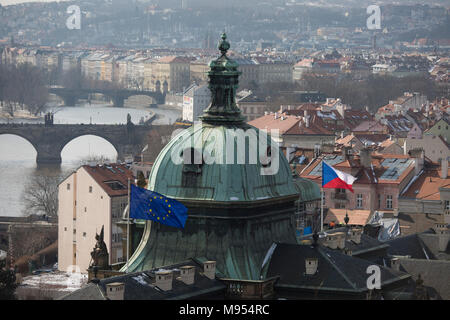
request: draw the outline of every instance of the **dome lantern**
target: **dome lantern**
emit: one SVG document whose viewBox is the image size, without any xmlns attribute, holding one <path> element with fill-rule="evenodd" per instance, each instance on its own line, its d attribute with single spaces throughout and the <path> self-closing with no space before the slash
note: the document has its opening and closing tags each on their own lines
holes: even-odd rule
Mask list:
<svg viewBox="0 0 450 320">
<path fill-rule="evenodd" d="M 236 91 L 239 83 L 238 78 L 241 73 L 238 69 L 238 64 L 227 56 L 227 52 L 230 47 L 226 34 L 223 33 L 220 41 L 218 47 L 222 55 L 217 59 L 213 60 L 209 63 L 210 71 L 208 72 L 209 80 L 209 88 L 211 92 L 211 103 L 200 118 L 204 122 L 214 124 L 222 124 L 227 123 L 234 124 L 243 122 L 244 118 L 241 114 L 240 110 L 237 106 L 235 100 Z"/>
</svg>

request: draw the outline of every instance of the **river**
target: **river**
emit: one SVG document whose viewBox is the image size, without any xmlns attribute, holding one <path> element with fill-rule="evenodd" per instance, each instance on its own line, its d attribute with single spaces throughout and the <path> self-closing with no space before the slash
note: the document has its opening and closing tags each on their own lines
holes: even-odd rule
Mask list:
<svg viewBox="0 0 450 320">
<path fill-rule="evenodd" d="M 54 165 L 37 167 L 36 162 L 36 152 L 31 144 L 23 138 L 12 135 L 0 135 L 0 216 L 21 216 L 26 214 L 22 199 L 26 184 L 32 176 L 38 175 L 57 176 L 63 177 L 79 166 L 83 159 L 94 157 L 103 157 L 116 161 L 117 153 L 112 145 L 102 138 L 89 135 L 80 137 L 71 141 L 62 151 L 62 166 Z M 153 123 L 157 125 L 164 124 L 172 124 L 181 115 L 181 111 L 174 109 L 161 107 L 152 109 L 116 108 L 103 104 L 81 104 L 74 107 L 60 107 L 54 116 L 54 123 L 59 124 L 90 124 L 119 124 L 126 123 L 127 113 L 131 115 L 132 122 L 138 124 L 141 119 L 147 119 L 153 111 L 157 116 Z M 29 122 L 34 123 L 41 122 L 41 120 L 28 120 L 18 119 L 10 120 L 0 119 L 0 123 L 11 122 Z"/>
</svg>

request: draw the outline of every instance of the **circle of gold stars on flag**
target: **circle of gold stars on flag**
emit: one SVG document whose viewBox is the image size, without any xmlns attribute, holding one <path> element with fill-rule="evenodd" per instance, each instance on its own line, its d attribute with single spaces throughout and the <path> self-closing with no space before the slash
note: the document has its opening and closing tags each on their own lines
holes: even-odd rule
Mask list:
<svg viewBox="0 0 450 320">
<path fill-rule="evenodd" d="M 150 207 L 148 211 L 148 214 L 154 216 L 152 217 L 156 217 L 157 221 L 161 221 L 161 217 L 163 221 L 167 219 L 172 212 L 171 208 L 171 204 L 168 204 L 168 200 L 166 199 L 162 202 L 162 206 L 167 210 L 167 213 L 163 216 L 157 216 L 157 214 L 155 214 L 153 209 L 151 208 L 153 200 L 154 200 L 158 200 L 158 196 L 153 196 L 153 199 L 151 198 L 148 200 L 150 201 L 149 204 Z M 159 196 L 159 199 L 161 200 L 164 198 L 161 196 Z"/>
</svg>

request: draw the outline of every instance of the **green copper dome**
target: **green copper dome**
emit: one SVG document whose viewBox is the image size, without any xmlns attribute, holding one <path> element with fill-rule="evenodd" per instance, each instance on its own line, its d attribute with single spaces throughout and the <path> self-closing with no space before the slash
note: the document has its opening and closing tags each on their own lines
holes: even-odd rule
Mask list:
<svg viewBox="0 0 450 320">
<path fill-rule="evenodd" d="M 283 153 L 274 148 L 272 162 L 268 166 L 266 160 L 266 154 L 273 142 L 269 136 L 265 135 L 265 141 L 261 141 L 260 133 L 258 129 L 244 123 L 240 125 L 214 125 L 203 122 L 195 125 L 178 134 L 162 151 L 155 162 L 149 180 L 149 189 L 169 197 L 184 200 L 204 200 L 220 202 L 243 202 L 267 200 L 274 198 L 290 196 L 298 194 L 293 183 L 291 171 L 287 161 Z M 184 159 L 188 159 L 191 164 L 184 164 Z M 245 154 L 245 158 L 239 161 L 239 157 Z M 195 157 L 199 158 L 196 164 Z"/>
<path fill-rule="evenodd" d="M 244 122 L 240 111 L 235 102 L 235 95 L 238 84 L 239 71 L 237 71 L 238 64 L 227 57 L 226 53 L 230 46 L 224 33 L 218 47 L 222 55 L 210 63 L 211 69 L 208 75 L 210 79 L 211 103 L 201 118 L 202 122 L 185 130 L 173 139 L 169 143 L 161 152 L 154 164 L 149 180 L 149 188 L 168 197 L 184 200 L 224 202 L 252 202 L 295 195 L 298 193 L 293 184 L 290 167 L 284 155 L 270 137 Z M 272 159 L 270 163 L 265 162 L 269 154 Z"/>
<path fill-rule="evenodd" d="M 154 163 L 149 179 L 148 189 L 178 200 L 188 208 L 188 216 L 184 230 L 147 221 L 142 239 L 138 247 L 122 271 L 134 272 L 167 266 L 191 258 L 201 261 L 217 260 L 216 274 L 223 278 L 258 280 L 265 255 L 274 242 L 296 243 L 294 211 L 298 193 L 293 181 L 290 167 L 283 153 L 279 151 L 278 146 L 267 134 L 245 123 L 240 111 L 235 102 L 235 96 L 239 76 L 238 65 L 225 55 L 230 46 L 224 33 L 218 48 L 223 55 L 210 63 L 209 82 L 212 97 L 211 103 L 201 118 L 201 123 L 197 123 L 175 136 L 161 152 Z"/>
</svg>

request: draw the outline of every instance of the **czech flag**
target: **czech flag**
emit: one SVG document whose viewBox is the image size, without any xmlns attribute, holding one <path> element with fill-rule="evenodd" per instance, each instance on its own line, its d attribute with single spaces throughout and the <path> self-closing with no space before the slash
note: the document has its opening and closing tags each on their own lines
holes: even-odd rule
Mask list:
<svg viewBox="0 0 450 320">
<path fill-rule="evenodd" d="M 351 175 L 335 169 L 327 164 L 322 160 L 322 187 L 324 188 L 347 189 L 354 193 L 352 186 L 353 182 L 357 179 Z"/>
</svg>

